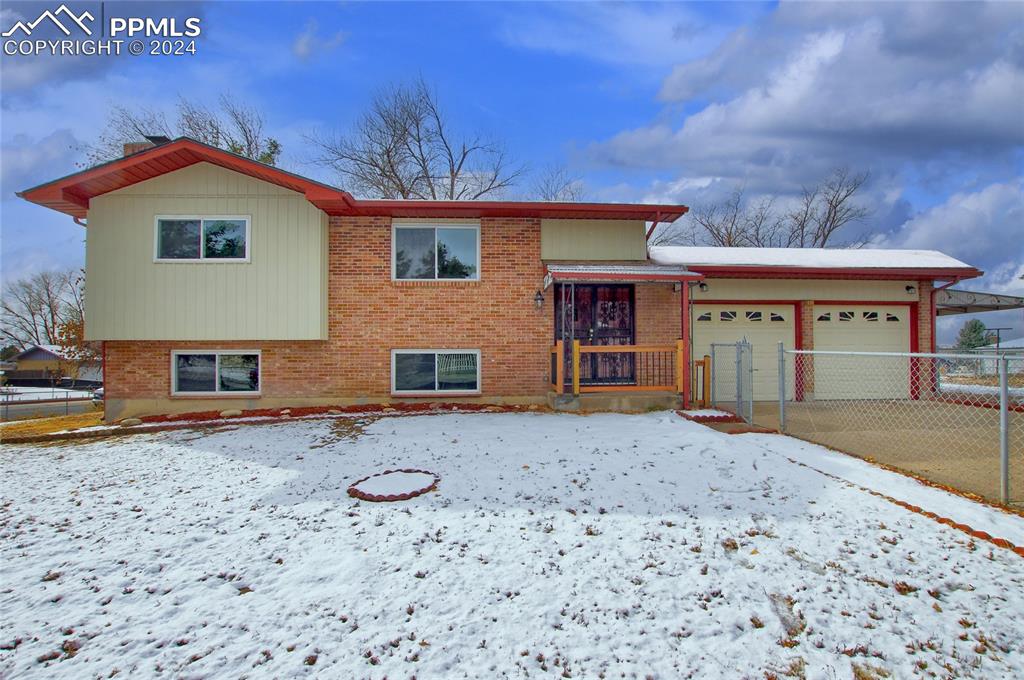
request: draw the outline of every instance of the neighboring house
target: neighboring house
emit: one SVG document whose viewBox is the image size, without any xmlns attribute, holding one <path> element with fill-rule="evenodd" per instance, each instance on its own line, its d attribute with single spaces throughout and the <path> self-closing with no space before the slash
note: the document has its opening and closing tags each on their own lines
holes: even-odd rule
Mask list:
<svg viewBox="0 0 1024 680">
<path fill-rule="evenodd" d="M 11 358 L 15 369 L 7 371 L 5 375 L 8 383 L 26 385 L 50 385 L 62 382 L 69 382 L 79 385 L 102 385 L 103 376 L 101 359 L 91 360 L 80 360 L 73 357 L 61 346 L 49 344 L 38 344 L 29 347 Z"/>
<path fill-rule="evenodd" d="M 86 340 L 104 342 L 107 418 L 166 412 L 403 401 L 466 401 L 531 404 L 560 399 L 552 392 L 572 392 L 573 343 L 579 340 L 579 392 L 601 395 L 648 392 L 689 396 L 689 356 L 705 354 L 709 343 L 751 339 L 757 367 L 774 367 L 778 340 L 788 347 L 910 351 L 931 349 L 934 336 L 934 281 L 953 282 L 980 275 L 978 269 L 931 251 L 817 251 L 647 247 L 648 225 L 677 220 L 686 206 L 486 201 L 358 200 L 341 190 L 187 139 L 178 139 L 22 192 L 21 197 L 86 221 Z M 773 371 L 761 370 L 755 384 L 756 398 L 776 398 Z M 594 345 L 629 346 L 615 352 L 587 350 Z"/>
</svg>

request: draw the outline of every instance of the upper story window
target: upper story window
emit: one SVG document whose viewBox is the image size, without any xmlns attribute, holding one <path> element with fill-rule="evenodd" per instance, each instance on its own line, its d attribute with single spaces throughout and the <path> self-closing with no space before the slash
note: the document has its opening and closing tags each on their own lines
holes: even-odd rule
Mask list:
<svg viewBox="0 0 1024 680">
<path fill-rule="evenodd" d="M 479 280 L 480 232 L 478 225 L 446 225 L 442 226 L 395 226 L 393 232 L 393 278 L 397 280 Z"/>
<path fill-rule="evenodd" d="M 249 260 L 249 242 L 250 220 L 248 216 L 157 216 L 156 221 L 156 261 L 163 261 L 245 261 Z"/>
</svg>

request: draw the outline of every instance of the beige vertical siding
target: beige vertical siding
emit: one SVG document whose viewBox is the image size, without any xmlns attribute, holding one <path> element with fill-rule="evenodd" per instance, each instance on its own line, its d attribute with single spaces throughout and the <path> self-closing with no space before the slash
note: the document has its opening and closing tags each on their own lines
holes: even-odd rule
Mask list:
<svg viewBox="0 0 1024 680">
<path fill-rule="evenodd" d="M 701 291 L 698 287 L 693 287 L 693 300 L 854 300 L 912 302 L 917 300 L 916 296 L 906 293 L 906 285 L 918 287 L 919 282 L 910 280 L 898 281 L 788 279 L 724 279 L 710 278 L 706 280 L 708 291 Z"/>
<path fill-rule="evenodd" d="M 86 234 L 86 335 L 88 340 L 260 340 L 325 339 L 327 334 L 327 216 L 298 193 L 205 162 L 91 199 Z M 251 218 L 249 252 L 250 262 L 155 263 L 155 215 L 245 215 Z"/>
<path fill-rule="evenodd" d="M 646 226 L 643 221 L 629 220 L 542 219 L 541 224 L 541 257 L 545 260 L 647 260 L 646 235 Z"/>
</svg>

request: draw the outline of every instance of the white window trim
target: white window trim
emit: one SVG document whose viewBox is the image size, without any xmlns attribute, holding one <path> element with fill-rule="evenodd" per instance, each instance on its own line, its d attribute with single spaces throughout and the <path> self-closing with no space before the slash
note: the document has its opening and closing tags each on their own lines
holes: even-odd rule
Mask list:
<svg viewBox="0 0 1024 680">
<path fill-rule="evenodd" d="M 263 362 L 260 350 L 242 349 L 184 349 L 180 350 L 172 350 L 170 360 L 171 396 L 199 396 L 224 398 L 239 397 L 249 397 L 261 395 L 263 383 Z M 227 391 L 216 389 L 212 391 L 177 391 L 177 365 L 176 358 L 180 355 L 215 355 L 215 385 L 219 385 L 219 356 L 224 355 L 256 355 L 258 359 L 259 391 Z"/>
<path fill-rule="evenodd" d="M 251 215 L 173 215 L 161 214 L 154 217 L 154 239 L 153 262 L 158 263 L 206 263 L 229 264 L 243 264 L 251 262 Z M 245 220 L 245 258 L 205 258 L 205 238 L 202 225 L 202 220 Z M 201 225 L 200 238 L 200 258 L 159 258 L 160 235 L 159 226 L 161 220 L 199 220 Z"/>
<path fill-rule="evenodd" d="M 482 264 L 481 255 L 481 225 L 477 223 L 393 223 L 391 235 L 391 281 L 414 282 L 445 281 L 479 281 L 481 277 Z M 469 278 L 441 278 L 437 276 L 437 259 L 436 255 L 437 239 L 437 229 L 471 229 L 476 231 L 476 255 L 477 263 L 475 275 Z M 406 278 L 398 278 L 396 269 L 397 243 L 396 234 L 398 229 L 433 229 L 435 234 L 434 243 L 434 278 L 430 279 Z"/>
<path fill-rule="evenodd" d="M 392 349 L 391 354 L 391 394 L 398 395 L 477 395 L 482 393 L 482 372 L 481 353 L 479 349 L 461 349 L 451 348 L 429 349 Z M 476 355 L 477 379 L 477 388 L 473 390 L 443 390 L 437 389 L 437 365 L 436 354 L 472 354 Z M 400 354 L 435 354 L 435 390 L 397 390 L 396 385 L 396 357 Z"/>
</svg>

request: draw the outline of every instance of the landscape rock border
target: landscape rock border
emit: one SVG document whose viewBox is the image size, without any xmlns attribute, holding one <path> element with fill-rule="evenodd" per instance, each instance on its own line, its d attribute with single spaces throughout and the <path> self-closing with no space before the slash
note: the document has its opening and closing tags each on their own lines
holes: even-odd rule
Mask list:
<svg viewBox="0 0 1024 680">
<path fill-rule="evenodd" d="M 360 479 L 352 483 L 347 489 L 348 495 L 352 497 L 370 502 L 392 502 L 408 500 L 435 490 L 441 479 L 436 473 L 420 469 L 406 468 L 400 469 L 386 470 Z M 430 485 L 408 493 L 389 495 L 379 495 L 366 493 L 358 490 L 357 486 L 370 479 L 399 472 L 406 473 L 417 473 L 431 476 L 434 480 Z"/>
</svg>

